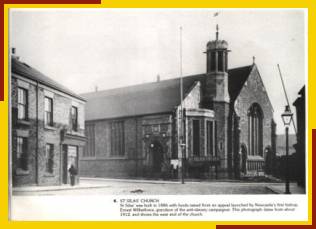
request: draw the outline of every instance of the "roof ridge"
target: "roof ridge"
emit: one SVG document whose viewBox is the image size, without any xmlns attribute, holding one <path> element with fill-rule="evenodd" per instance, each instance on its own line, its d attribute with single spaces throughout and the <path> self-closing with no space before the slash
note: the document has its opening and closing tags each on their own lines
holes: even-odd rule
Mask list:
<svg viewBox="0 0 316 229">
<path fill-rule="evenodd" d="M 34 81 L 37 81 L 45 85 L 55 89 L 59 91 L 74 97 L 83 101 L 85 101 L 85 99 L 80 96 L 76 93 L 69 89 L 65 86 L 55 80 L 29 65 L 21 61 L 17 58 L 15 57 L 11 58 L 12 62 L 11 71 L 16 74 L 30 79 Z"/>
<path fill-rule="evenodd" d="M 99 93 L 112 91 L 117 90 L 121 90 L 136 87 L 144 87 L 150 85 L 155 85 L 159 84 L 162 85 L 163 83 L 167 83 L 171 81 L 180 80 L 180 77 L 175 77 L 177 78 L 171 78 L 159 81 L 160 82 L 154 81 L 150 82 L 142 83 L 131 85 L 119 87 L 106 89 L 102 90 L 88 92 L 82 93 L 80 93 L 80 95 L 85 96 Z M 202 74 L 198 74 L 183 76 L 183 79 L 187 78 L 201 76 L 206 74 L 204 73 Z"/>
<path fill-rule="evenodd" d="M 125 86 L 111 88 L 95 91 L 86 92 L 78 94 L 81 95 L 86 96 L 98 93 L 107 92 L 114 90 L 126 89 L 134 87 L 143 86 L 147 86 L 151 84 L 163 83 L 168 82 L 175 80 L 179 80 L 181 78 L 179 77 L 174 77 L 176 78 L 171 78 L 162 80 L 158 82 L 156 81 L 141 83 Z M 238 70 L 244 68 L 249 68 L 255 66 L 252 64 L 250 65 L 249 65 L 233 68 L 227 70 L 229 71 L 234 70 Z M 196 74 L 183 76 L 183 78 L 195 77 L 198 76 L 204 75 L 207 73 L 199 73 L 201 74 Z"/>
<path fill-rule="evenodd" d="M 115 88 L 94 92 L 86 93 L 81 96 L 87 99 L 86 110 L 86 120 L 97 120 L 113 118 L 127 117 L 165 112 L 173 112 L 176 106 L 180 105 L 180 95 L 179 91 L 180 85 L 180 77 L 179 77 L 159 81 L 161 82 L 150 82 L 143 84 L 132 85 L 125 87 Z M 249 66 L 244 66 L 242 67 L 236 68 L 228 73 L 228 85 L 231 98 L 235 98 L 239 93 L 242 86 L 251 71 L 253 67 Z M 186 95 L 197 82 L 200 82 L 202 87 L 205 86 L 206 73 L 201 74 L 183 76 L 183 83 L 184 95 Z"/>
</svg>

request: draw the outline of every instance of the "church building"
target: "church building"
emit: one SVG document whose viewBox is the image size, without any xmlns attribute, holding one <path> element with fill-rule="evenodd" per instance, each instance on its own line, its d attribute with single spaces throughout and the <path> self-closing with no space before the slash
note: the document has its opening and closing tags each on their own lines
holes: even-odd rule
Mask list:
<svg viewBox="0 0 316 229">
<path fill-rule="evenodd" d="M 131 177 L 154 178 L 180 178 L 182 171 L 185 178 L 202 178 L 207 179 L 234 178 L 238 179 L 243 176 L 250 176 L 263 175 L 265 170 L 265 159 L 275 153 L 275 130 L 276 126 L 273 120 L 273 109 L 256 64 L 228 69 L 229 54 L 228 43 L 218 38 L 218 27 L 215 40 L 209 41 L 206 46 L 206 69 L 205 73 L 132 86 L 88 93 L 80 95 L 87 101 L 85 109 L 85 129 L 87 140 L 85 148 L 80 158 L 80 175 L 91 177 L 117 177 L 126 178 Z M 180 95 L 181 85 L 183 89 L 182 101 Z"/>
</svg>

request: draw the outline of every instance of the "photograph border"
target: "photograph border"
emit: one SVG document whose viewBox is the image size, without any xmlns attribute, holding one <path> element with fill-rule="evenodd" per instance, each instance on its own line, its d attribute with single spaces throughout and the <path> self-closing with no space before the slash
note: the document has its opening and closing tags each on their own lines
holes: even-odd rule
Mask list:
<svg viewBox="0 0 316 229">
<path fill-rule="evenodd" d="M 4 4 L 2 8 L 4 17 L 2 18 L 3 46 L 1 51 L 3 52 L 2 61 L 4 73 L 0 79 L 0 103 L 1 123 L 2 129 L 0 141 L 2 156 L 1 161 L 2 165 L 1 182 L 1 197 L 0 201 L 3 205 L 0 209 L 1 225 L 6 227 L 20 227 L 22 222 L 9 222 L 9 205 L 8 185 L 9 179 L 8 172 L 9 150 L 8 146 L 9 138 L 8 134 L 9 122 L 9 114 L 8 110 L 9 104 L 8 99 L 9 71 L 8 46 L 9 42 L 8 23 L 9 9 L 12 8 L 170 8 L 269 8 L 308 8 L 308 13 L 308 76 L 312 76 L 315 71 L 315 64 L 313 67 L 311 60 L 314 60 L 316 54 L 315 45 L 310 41 L 315 40 L 315 36 L 316 18 L 315 13 L 316 9 L 316 5 L 312 0 L 294 1 L 282 1 L 280 4 L 270 0 L 266 1 L 255 2 L 247 0 L 231 1 L 233 0 L 225 1 L 225 3 L 204 1 L 184 2 L 178 0 L 172 3 L 165 0 L 153 2 L 139 1 L 128 2 L 127 0 L 112 1 L 105 1 L 101 4 L 94 0 L 68 0 L 64 1 L 60 0 L 50 0 L 46 1 L 36 0 L 31 1 L 23 0 L 11 0 Z M 197 221 L 193 222 L 71 222 L 73 226 L 86 227 L 85 223 L 92 224 L 97 228 L 106 226 L 110 227 L 115 226 L 142 228 L 150 226 L 165 227 L 190 227 L 194 226 L 203 227 L 218 226 L 218 228 L 246 228 L 240 225 L 248 225 L 254 228 L 254 225 L 268 225 L 260 228 L 279 228 L 282 226 L 270 226 L 273 225 L 312 225 L 312 182 L 313 177 L 312 174 L 312 151 L 316 152 L 315 146 L 312 150 L 312 141 L 308 141 L 308 167 L 308 221 L 287 222 L 281 221 L 255 221 L 250 222 L 242 221 L 224 221 L 201 222 Z M 307 88 L 308 102 L 308 135 L 307 139 L 316 139 L 316 130 L 311 129 L 316 126 L 313 118 L 315 111 L 311 103 L 316 93 L 313 86 L 314 82 L 313 77 L 308 77 Z M 40 226 L 56 227 L 55 223 L 47 222 L 42 222 Z M 27 227 L 36 228 L 37 222 L 27 222 Z M 62 227 L 68 227 L 70 222 L 60 223 Z M 301 226 L 294 226 L 290 228 L 301 228 Z"/>
</svg>

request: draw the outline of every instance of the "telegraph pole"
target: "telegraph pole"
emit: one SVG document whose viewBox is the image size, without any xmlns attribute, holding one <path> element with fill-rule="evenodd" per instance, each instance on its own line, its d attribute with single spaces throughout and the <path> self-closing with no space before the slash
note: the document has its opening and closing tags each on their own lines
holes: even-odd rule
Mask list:
<svg viewBox="0 0 316 229">
<path fill-rule="evenodd" d="M 279 64 L 277 64 L 278 69 L 280 78 L 281 80 L 283 89 L 287 103 L 288 106 L 291 112 L 289 100 L 287 94 L 284 83 L 281 71 Z M 293 122 L 293 127 L 296 135 L 297 132 L 296 130 L 296 126 L 293 120 L 292 124 Z"/>
</svg>

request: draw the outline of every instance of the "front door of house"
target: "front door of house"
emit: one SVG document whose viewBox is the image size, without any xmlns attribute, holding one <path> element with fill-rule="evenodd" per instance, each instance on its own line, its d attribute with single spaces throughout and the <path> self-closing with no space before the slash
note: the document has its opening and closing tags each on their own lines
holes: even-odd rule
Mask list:
<svg viewBox="0 0 316 229">
<path fill-rule="evenodd" d="M 68 176 L 68 170 L 67 166 L 68 162 L 67 149 L 67 145 L 63 145 L 62 150 L 63 148 L 62 159 L 62 178 L 63 182 L 61 183 L 66 184 L 67 184 Z"/>
<path fill-rule="evenodd" d="M 69 176 L 68 171 L 71 165 L 73 165 L 78 171 L 78 148 L 77 146 L 67 145 L 63 145 L 63 168 L 62 166 L 63 174 L 63 184 L 65 184 L 69 183 Z"/>
</svg>

